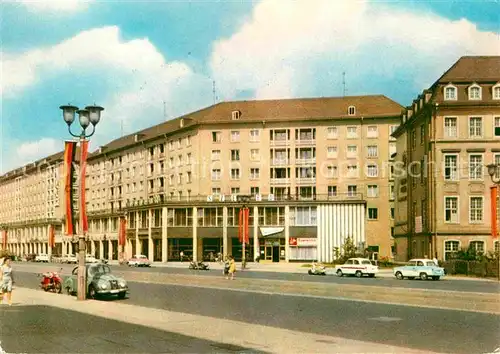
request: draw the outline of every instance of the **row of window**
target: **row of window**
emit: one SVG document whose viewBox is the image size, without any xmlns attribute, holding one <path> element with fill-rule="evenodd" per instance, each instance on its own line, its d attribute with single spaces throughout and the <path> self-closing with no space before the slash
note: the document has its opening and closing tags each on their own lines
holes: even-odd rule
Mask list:
<svg viewBox="0 0 500 354">
<path fill-rule="evenodd" d="M 479 181 L 483 180 L 484 176 L 485 164 L 484 159 L 484 155 L 480 153 L 470 153 L 468 156 L 468 163 L 467 170 L 469 180 L 475 180 Z M 444 179 L 450 181 L 459 181 L 461 173 L 459 165 L 459 153 L 447 153 L 443 155 L 444 161 Z M 500 164 L 500 154 L 494 154 L 494 164 Z"/>
<path fill-rule="evenodd" d="M 460 209 L 459 196 L 444 196 L 444 219 L 445 223 L 450 223 L 456 224 L 460 223 Z M 484 196 L 469 196 L 469 223 L 473 224 L 484 223 L 484 212 L 485 208 L 484 201 Z"/>
<path fill-rule="evenodd" d="M 483 117 L 469 117 L 468 122 L 468 136 L 471 138 L 482 138 L 484 135 L 484 126 Z M 459 126 L 458 117 L 444 117 L 444 136 L 450 138 L 457 138 L 459 133 L 458 128 Z M 493 135 L 496 137 L 500 137 L 500 117 L 494 117 L 493 122 Z"/>
<path fill-rule="evenodd" d="M 291 207 L 289 210 L 289 224 L 292 226 L 316 226 L 317 222 L 317 207 Z M 258 207 L 258 225 L 263 226 L 285 226 L 285 207 Z M 215 207 L 211 208 L 197 208 L 197 226 L 202 227 L 223 227 L 223 207 Z M 193 208 L 169 208 L 167 211 L 167 226 L 172 227 L 186 227 L 193 226 Z M 137 214 L 133 213 L 128 213 L 129 228 L 149 228 L 149 215 L 148 211 L 142 211 Z M 227 226 L 236 228 L 239 224 L 239 208 L 228 207 Z M 152 213 L 152 227 L 162 227 L 162 209 L 155 209 Z M 367 211 L 368 220 L 374 220 L 378 219 L 378 208 L 368 208 Z M 249 207 L 249 226 L 254 226 L 254 209 Z M 100 227 L 97 227 L 97 231 L 100 231 Z"/>
<path fill-rule="evenodd" d="M 458 240 L 447 240 L 444 244 L 444 250 L 445 260 L 452 258 L 453 254 L 457 253 L 461 247 L 461 242 Z M 485 254 L 486 250 L 485 243 L 486 242 L 478 240 L 469 242 L 469 248 L 473 250 L 478 254 Z M 498 241 L 494 241 L 494 251 L 499 253 L 500 242 Z"/>
<path fill-rule="evenodd" d="M 482 87 L 475 83 L 467 87 L 467 95 L 469 100 L 482 100 L 483 91 Z M 444 87 L 444 99 L 448 101 L 458 100 L 458 88 L 451 84 Z M 492 87 L 492 98 L 495 100 L 500 100 L 500 84 L 498 84 Z"/>
</svg>

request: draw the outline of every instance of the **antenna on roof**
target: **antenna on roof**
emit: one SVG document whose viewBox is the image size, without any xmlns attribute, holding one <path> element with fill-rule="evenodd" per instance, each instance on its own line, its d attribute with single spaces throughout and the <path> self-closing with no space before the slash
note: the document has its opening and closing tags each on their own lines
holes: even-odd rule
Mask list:
<svg viewBox="0 0 500 354">
<path fill-rule="evenodd" d="M 166 101 L 163 101 L 163 118 L 166 120 L 167 117 L 165 116 L 167 115 L 166 112 Z"/>
<path fill-rule="evenodd" d="M 345 70 L 342 74 L 343 78 L 342 82 L 343 86 L 343 97 L 347 96 L 346 95 L 347 90 L 346 88 L 345 73 L 346 75 Z"/>
<path fill-rule="evenodd" d="M 216 90 L 216 83 L 214 79 L 213 82 L 213 102 L 215 105 L 217 101 Z"/>
</svg>

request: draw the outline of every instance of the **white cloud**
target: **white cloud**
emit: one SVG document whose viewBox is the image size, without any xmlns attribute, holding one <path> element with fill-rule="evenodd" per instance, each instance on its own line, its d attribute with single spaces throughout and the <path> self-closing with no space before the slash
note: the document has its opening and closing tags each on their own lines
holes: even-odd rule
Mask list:
<svg viewBox="0 0 500 354">
<path fill-rule="evenodd" d="M 74 12 L 83 10 L 87 8 L 89 4 L 95 0 L 14 0 L 14 2 L 20 3 L 27 7 L 30 11 L 57 12 Z"/>
<path fill-rule="evenodd" d="M 69 102 L 80 106 L 95 102 L 106 108 L 91 143 L 94 148 L 120 136 L 122 124 L 125 134 L 156 124 L 164 120 L 164 106 L 167 119 L 191 111 L 210 103 L 212 85 L 209 79 L 196 73 L 185 63 L 167 60 L 147 38 L 122 41 L 118 27 L 114 26 L 94 29 L 82 32 L 73 37 L 51 47 L 37 49 L 18 55 L 3 53 L 2 67 L 2 90 L 4 100 L 23 98 L 23 94 L 32 87 L 43 83 L 45 93 L 61 98 L 60 105 Z M 21 159 L 9 159 L 5 164 L 8 168 L 21 163 Z M 13 148 L 4 147 L 4 156 Z M 57 78 L 63 78 L 62 83 Z"/>
<path fill-rule="evenodd" d="M 48 156 L 56 153 L 63 150 L 63 143 L 59 140 L 54 139 L 50 138 L 43 138 L 36 141 L 31 141 L 22 143 L 16 148 L 14 156 L 11 156 L 12 161 L 18 166 L 21 166 Z"/>
<path fill-rule="evenodd" d="M 211 61 L 211 68 L 222 97 L 233 97 L 239 89 L 255 91 L 257 98 L 271 98 L 288 97 L 320 92 L 325 95 L 338 95 L 341 90 L 341 72 L 346 70 L 351 83 L 351 92 L 371 90 L 376 79 L 393 80 L 393 85 L 410 85 L 415 92 L 429 85 L 462 55 L 500 55 L 500 43 L 498 34 L 479 31 L 476 26 L 465 20 L 453 21 L 431 14 L 397 10 L 379 2 L 355 1 L 346 2 L 326 0 L 285 2 L 269 0 L 264 0 L 255 7 L 252 18 L 229 38 L 221 40 L 215 43 Z M 399 74 L 412 81 L 397 82 Z"/>
</svg>

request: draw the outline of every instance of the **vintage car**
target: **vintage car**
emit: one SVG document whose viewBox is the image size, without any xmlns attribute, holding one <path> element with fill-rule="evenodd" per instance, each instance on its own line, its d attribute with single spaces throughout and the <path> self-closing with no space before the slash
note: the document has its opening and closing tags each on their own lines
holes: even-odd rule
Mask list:
<svg viewBox="0 0 500 354">
<path fill-rule="evenodd" d="M 370 260 L 366 258 L 350 258 L 342 265 L 337 265 L 335 268 L 335 272 L 340 278 L 344 275 L 354 275 L 360 279 L 363 275 L 367 275 L 370 277 L 374 277 L 378 272 L 378 266 L 372 264 Z"/>
<path fill-rule="evenodd" d="M 99 260 L 94 257 L 93 255 L 87 254 L 85 260 L 86 263 L 99 263 Z"/>
<path fill-rule="evenodd" d="M 72 254 L 67 254 L 63 256 L 61 260 L 62 263 L 73 264 L 77 264 L 78 262 L 77 256 L 76 256 Z"/>
<path fill-rule="evenodd" d="M 135 255 L 130 259 L 128 260 L 127 264 L 128 266 L 143 267 L 150 267 L 151 265 L 151 263 L 148 258 L 144 255 Z"/>
<path fill-rule="evenodd" d="M 100 296 L 111 296 L 116 295 L 121 299 L 125 298 L 128 288 L 127 282 L 123 279 L 112 274 L 109 266 L 104 264 L 87 264 L 86 266 L 87 276 L 87 297 L 93 299 L 94 299 Z M 69 295 L 77 293 L 78 282 L 77 277 L 78 271 L 78 267 L 74 267 L 72 274 L 64 279 L 63 287 Z"/>
<path fill-rule="evenodd" d="M 47 254 L 40 254 L 35 257 L 35 262 L 41 262 L 46 263 L 50 262 L 50 256 Z"/>
<path fill-rule="evenodd" d="M 401 280 L 405 278 L 411 279 L 420 278 L 421 280 L 425 280 L 429 279 L 438 280 L 445 275 L 444 268 L 438 266 L 433 260 L 427 259 L 411 259 L 407 265 L 393 268 L 393 273 L 397 279 Z"/>
</svg>

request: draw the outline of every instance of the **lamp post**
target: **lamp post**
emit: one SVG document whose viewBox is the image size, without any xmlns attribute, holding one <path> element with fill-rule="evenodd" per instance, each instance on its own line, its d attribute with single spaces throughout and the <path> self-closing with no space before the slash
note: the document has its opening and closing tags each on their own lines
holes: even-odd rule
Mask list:
<svg viewBox="0 0 500 354">
<path fill-rule="evenodd" d="M 500 164 L 488 164 L 487 167 L 488 175 L 489 173 L 492 182 L 496 185 L 497 191 L 497 197 L 500 193 Z M 497 253 L 498 269 L 498 279 L 500 282 L 500 251 L 498 255 Z M 493 222 L 497 222 L 499 221 L 495 219 L 491 221 Z M 494 228 L 497 232 L 498 234 L 498 229 Z M 492 236 L 497 237 L 497 234 Z M 496 209 L 494 212 L 497 213 Z"/>
<path fill-rule="evenodd" d="M 68 130 L 71 136 L 79 138 L 80 146 L 80 166 L 82 166 L 84 152 L 82 147 L 84 142 L 95 133 L 95 126 L 99 123 L 101 112 L 105 109 L 97 105 L 92 106 L 88 106 L 84 109 L 79 109 L 78 107 L 70 105 L 64 105 L 59 107 L 63 112 L 63 118 L 68 126 Z M 77 280 L 78 278 L 77 296 L 78 300 L 86 300 L 86 268 L 85 264 L 86 248 L 86 236 L 83 227 L 83 210 L 86 206 L 82 203 L 80 203 L 79 210 L 79 248 L 78 273 Z M 75 113 L 77 113 L 79 117 L 79 123 L 81 127 L 81 132 L 77 134 L 72 133 L 71 126 L 75 119 Z M 80 167 L 79 194 L 79 198 L 81 198 L 84 191 L 82 189 L 82 182 L 85 177 Z M 89 134 L 86 133 L 87 128 L 92 124 L 92 132 Z"/>
<path fill-rule="evenodd" d="M 241 266 L 243 271 L 246 267 L 246 238 L 247 228 L 248 228 L 246 216 L 245 216 L 248 209 L 248 208 L 246 203 L 250 200 L 247 196 L 243 196 L 242 199 L 243 203 L 242 208 L 243 213 L 242 222 L 243 223 L 242 228 L 242 264 Z"/>
</svg>

